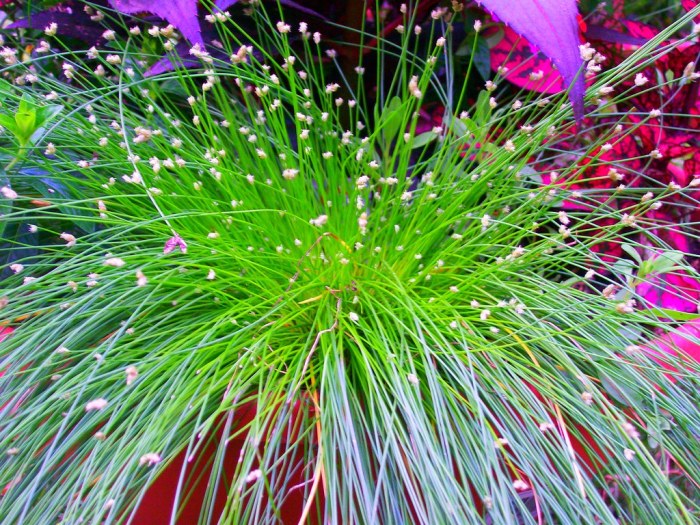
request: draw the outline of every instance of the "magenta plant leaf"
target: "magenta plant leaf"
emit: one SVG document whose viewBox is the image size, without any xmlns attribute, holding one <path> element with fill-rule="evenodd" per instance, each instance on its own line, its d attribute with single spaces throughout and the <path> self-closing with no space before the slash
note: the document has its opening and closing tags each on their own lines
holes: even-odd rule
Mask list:
<svg viewBox="0 0 700 525">
<path fill-rule="evenodd" d="M 98 42 L 101 36 L 104 31 L 104 27 L 99 24 L 94 23 L 82 9 L 77 9 L 61 11 L 56 8 L 34 13 L 30 17 L 22 18 L 8 25 L 5 29 L 24 28 L 42 29 L 48 26 L 52 23 L 56 23 L 59 29 L 58 34 L 62 37 L 66 37 L 75 38 L 91 44 Z"/>
<path fill-rule="evenodd" d="M 165 242 L 163 253 L 168 254 L 172 252 L 177 248 L 179 248 L 180 252 L 184 254 L 187 253 L 187 245 L 185 241 L 177 234 L 169 239 Z"/>
<path fill-rule="evenodd" d="M 515 31 L 534 45 L 555 64 L 566 84 L 571 86 L 569 93 L 576 119 L 580 121 L 583 117 L 583 98 L 585 90 L 583 75 L 580 71 L 582 63 L 579 52 L 579 28 L 577 18 L 578 12 L 575 0 L 480 0 L 480 3 Z"/>
<path fill-rule="evenodd" d="M 165 1 L 153 0 L 108 0 L 110 4 L 115 10 L 127 14 L 133 14 L 147 12 L 162 18 L 176 27 L 185 38 L 192 44 L 199 44 L 204 48 L 204 41 L 198 15 L 198 0 L 169 0 Z M 291 0 L 280 0 L 280 4 L 322 19 L 326 19 L 317 12 Z M 216 0 L 215 5 L 218 10 L 223 10 L 237 3 L 238 0 Z"/>
<path fill-rule="evenodd" d="M 109 0 L 109 2 L 114 9 L 123 13 L 132 14 L 147 12 L 157 16 L 166 20 L 178 29 L 182 35 L 192 43 L 204 44 L 202 39 L 197 10 L 198 6 L 198 0 L 171 0 L 165 1 L 143 0 Z"/>
<path fill-rule="evenodd" d="M 519 35 L 509 27 L 504 27 L 503 32 L 503 38 L 491 49 L 490 58 L 491 70 L 496 71 L 505 65 L 506 71 L 502 73 L 502 77 L 517 86 L 526 90 L 550 94 L 560 93 L 564 89 L 563 80 L 559 71 L 553 68 L 552 61 L 540 52 L 534 54 L 528 41 Z"/>
<path fill-rule="evenodd" d="M 681 4 L 684 9 L 689 12 L 698 5 L 698 0 L 681 0 Z M 700 19 L 700 15 L 696 16 L 695 15 L 694 21 L 696 22 Z"/>
</svg>

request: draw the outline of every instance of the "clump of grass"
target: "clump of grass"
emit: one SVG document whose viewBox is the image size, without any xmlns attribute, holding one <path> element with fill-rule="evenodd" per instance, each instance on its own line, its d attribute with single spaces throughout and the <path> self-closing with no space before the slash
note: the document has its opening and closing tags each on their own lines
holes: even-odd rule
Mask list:
<svg viewBox="0 0 700 525">
<path fill-rule="evenodd" d="M 450 33 L 440 21 L 432 26 L 428 56 L 414 54 L 415 36 L 406 30 L 399 45 L 379 41 L 376 94 L 363 84 L 361 62 L 356 83 L 347 82 L 320 35 L 289 27 L 258 7 L 251 13 L 257 32 L 248 33 L 234 21 L 217 24 L 226 61 L 197 46 L 191 51 L 202 67 L 144 77 L 142 38 L 168 47 L 169 31 L 111 41 L 107 50 L 52 53 L 72 78 L 48 76 L 21 92 L 42 106 L 42 93 L 65 108 L 28 147 L 5 150 L 17 160 L 7 174 L 17 199 L 3 219 L 20 230 L 41 232 L 41 252 L 15 262 L 17 273 L 5 280 L 2 319 L 16 329 L 2 344 L 0 483 L 8 487 L 0 502 L 0 517 L 7 523 L 125 522 L 159 472 L 182 450 L 195 462 L 213 462 L 201 521 L 212 521 L 216 486 L 225 485 L 227 497 L 222 523 L 274 523 L 289 492 L 302 490 L 307 512 L 325 523 L 536 523 L 692 523 L 698 506 L 680 485 L 700 477 L 696 366 L 671 357 L 649 357 L 642 349 L 658 330 L 674 330 L 670 312 L 634 309 L 635 283 L 601 272 L 614 266 L 591 251 L 591 246 L 644 226 L 637 220 L 657 201 L 637 197 L 625 214 L 606 206 L 567 215 L 557 208 L 562 199 L 587 200 L 567 187 L 576 174 L 565 168 L 551 186 L 532 178 L 532 160 L 549 154 L 572 115 L 564 98 L 526 100 L 517 110 L 485 91 L 472 108 L 465 108 L 464 93 L 448 91 L 437 80 L 436 67 L 451 68 Z M 417 112 L 427 92 L 441 99 L 446 109 L 443 127 L 416 136 Z M 226 443 L 238 435 L 246 439 L 232 479 L 223 479 Z M 639 63 L 631 60 L 603 75 L 591 92 L 633 74 Z M 53 191 L 36 208 L 32 177 L 53 181 Z M 173 514 L 186 498 L 193 481 L 183 472 Z M 614 218 L 616 223 L 600 235 L 594 220 Z M 212 459 L 197 454 L 213 439 L 217 452 Z M 242 426 L 238 415 L 253 406 L 256 415 Z M 633 59 L 654 60 L 651 44 Z M 398 65 L 389 75 L 380 65 L 391 60 Z M 596 111 L 608 117 L 611 102 Z M 7 250 L 22 254 L 19 242 Z"/>
</svg>

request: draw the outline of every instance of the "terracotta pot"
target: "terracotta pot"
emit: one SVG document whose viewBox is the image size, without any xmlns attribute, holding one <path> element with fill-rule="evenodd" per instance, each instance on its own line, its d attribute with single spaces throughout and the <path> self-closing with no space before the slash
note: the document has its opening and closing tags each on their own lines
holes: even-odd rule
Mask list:
<svg viewBox="0 0 700 525">
<path fill-rule="evenodd" d="M 189 493 L 189 498 L 185 504 L 181 503 L 176 523 L 180 525 L 190 525 L 198 522 L 203 503 L 212 466 L 207 464 L 206 460 L 215 455 L 221 437 L 223 425 L 217 425 L 216 439 L 208 439 L 206 445 L 197 454 L 206 461 L 191 461 L 186 468 L 186 453 L 182 452 L 168 465 L 155 482 L 147 491 L 131 520 L 131 525 L 166 525 L 170 522 L 177 486 L 184 466 L 189 479 L 201 480 L 184 489 L 180 497 L 181 502 L 185 493 Z M 218 523 L 226 501 L 226 488 L 233 478 L 241 451 L 245 443 L 245 434 L 230 440 L 223 461 L 223 477 L 226 481 L 219 484 L 215 499 L 212 523 Z M 300 469 L 292 475 L 288 485 L 290 489 L 279 508 L 282 524 L 297 524 L 302 515 L 305 503 L 303 483 L 308 481 Z M 240 406 L 235 413 L 235 428 L 239 428 L 251 422 L 256 414 L 256 404 L 251 402 Z M 295 418 L 302 417 L 298 401 L 292 411 L 291 420 L 294 427 Z M 298 437 L 298 432 L 292 431 L 282 440 L 282 444 L 295 441 Z M 300 449 L 294 460 L 303 460 Z M 312 519 L 306 519 L 304 523 L 317 523 Z M 320 491 L 316 497 L 321 497 Z"/>
</svg>

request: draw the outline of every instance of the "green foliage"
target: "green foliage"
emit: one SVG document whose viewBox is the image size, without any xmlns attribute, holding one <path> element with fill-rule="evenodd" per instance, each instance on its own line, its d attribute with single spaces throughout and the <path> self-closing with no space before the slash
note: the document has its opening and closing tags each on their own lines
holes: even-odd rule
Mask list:
<svg viewBox="0 0 700 525">
<path fill-rule="evenodd" d="M 13 115 L 6 113 L 0 113 L 0 125 L 8 131 L 12 133 L 21 149 L 36 142 L 41 134 L 44 126 L 59 114 L 64 108 L 60 105 L 37 105 L 29 95 L 25 93 L 20 99 L 18 106 Z"/>
<path fill-rule="evenodd" d="M 584 200 L 572 190 L 573 168 L 563 169 L 556 184 L 542 185 L 533 174 L 533 159 L 553 154 L 573 116 L 563 94 L 544 106 L 530 98 L 517 110 L 483 92 L 468 116 L 456 102 L 466 94 L 444 92 L 434 69 L 446 50 L 431 39 L 427 58 L 411 54 L 414 35 L 404 34 L 400 45 L 380 47 L 384 58 L 398 59 L 399 67 L 381 78 L 376 99 L 362 85 L 345 82 L 334 59 L 323 61 L 325 45 L 303 37 L 295 50 L 272 16 L 259 7 L 251 15 L 260 30 L 257 37 L 234 25 L 215 25 L 230 62 L 194 50 L 203 66 L 145 78 L 132 38 L 110 44 L 121 62 L 99 55 L 106 77 L 92 75 L 93 67 L 76 67 L 77 86 L 51 77 L 30 88 L 11 88 L 21 101 L 12 121 L 25 139 L 43 126 L 56 155 L 34 150 L 7 172 L 15 188 L 27 183 L 26 169 L 43 170 L 62 191 L 46 192 L 44 206 L 27 206 L 29 191 L 21 193 L 4 220 L 20 231 L 40 230 L 41 252 L 15 261 L 24 266 L 4 281 L 1 319 L 16 330 L 0 344 L 0 446 L 7 453 L 0 457 L 0 521 L 8 523 L 126 523 L 148 486 L 180 452 L 213 468 L 202 476 L 208 487 L 200 522 L 214 522 L 214 496 L 219 485 L 228 494 L 221 523 L 277 523 L 288 495 L 301 491 L 310 514 L 323 523 L 586 523 L 691 524 L 698 519 L 698 501 L 686 485 L 700 477 L 698 366 L 672 356 L 650 356 L 641 349 L 660 332 L 675 331 L 675 325 L 651 310 L 623 309 L 609 286 L 634 299 L 636 291 L 623 272 L 586 279 L 586 270 L 615 267 L 590 249 L 627 231 L 620 211 L 602 205 L 563 222 L 557 204 L 561 199 Z M 417 133 L 417 112 L 428 92 L 445 103 L 446 114 L 441 132 Z M 637 280 L 674 269 L 681 259 L 671 251 L 649 263 L 630 245 Z M 604 74 L 591 91 L 634 74 L 639 63 L 655 57 L 645 48 L 630 61 Z M 72 111 L 59 113 L 33 102 L 54 89 Z M 227 445 L 236 438 L 245 442 L 229 476 L 223 474 Z M 175 509 L 186 501 L 195 479 L 183 471 Z M 643 217 L 651 203 L 632 197 L 629 212 Z M 616 219 L 602 234 L 592 225 L 601 218 Z M 14 255 L 27 246 L 17 240 L 4 250 Z M 575 153 L 589 156 L 600 144 L 591 144 Z M 201 454 L 207 443 L 216 451 L 210 458 Z M 84 53 L 74 52 L 70 58 L 79 66 Z"/>
</svg>

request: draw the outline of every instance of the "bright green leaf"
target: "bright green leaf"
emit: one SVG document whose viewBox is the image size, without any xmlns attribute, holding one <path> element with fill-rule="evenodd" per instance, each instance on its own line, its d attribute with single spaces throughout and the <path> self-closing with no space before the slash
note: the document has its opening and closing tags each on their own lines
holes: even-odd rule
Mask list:
<svg viewBox="0 0 700 525">
<path fill-rule="evenodd" d="M 385 145 L 391 144 L 400 130 L 401 125 L 404 119 L 404 111 L 402 102 L 400 98 L 397 96 L 392 98 L 383 113 L 380 120 Z"/>
<path fill-rule="evenodd" d="M 17 126 L 14 118 L 13 118 L 8 115 L 4 114 L 0 114 L 0 125 L 8 131 L 12 133 L 13 135 L 16 134 Z"/>
<path fill-rule="evenodd" d="M 638 264 L 642 264 L 642 259 L 641 257 L 635 248 L 628 244 L 622 242 L 621 247 L 621 248 L 633 258 Z"/>
<path fill-rule="evenodd" d="M 423 133 L 414 137 L 411 143 L 411 148 L 415 149 L 418 148 L 423 147 L 431 142 L 437 138 L 438 134 L 432 131 L 427 132 Z"/>
</svg>

